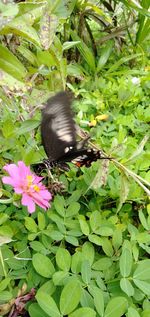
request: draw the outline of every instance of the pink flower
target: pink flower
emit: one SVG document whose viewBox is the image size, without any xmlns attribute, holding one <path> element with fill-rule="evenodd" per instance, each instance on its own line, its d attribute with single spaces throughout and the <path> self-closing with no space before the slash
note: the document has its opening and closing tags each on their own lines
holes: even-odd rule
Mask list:
<svg viewBox="0 0 150 317">
<path fill-rule="evenodd" d="M 14 189 L 15 193 L 20 194 L 22 195 L 22 199 L 21 201 L 22 205 L 23 205 L 27 206 L 28 210 L 29 213 L 33 213 L 35 210 L 35 204 L 36 204 L 45 209 L 49 207 L 49 202 L 52 198 L 51 194 L 49 192 L 46 188 L 41 182 L 42 178 L 43 177 L 38 177 L 38 176 L 31 172 L 30 167 L 26 166 L 23 161 L 19 161 L 18 166 L 15 164 L 9 164 L 5 166 L 4 165 L 4 170 L 8 172 L 9 176 L 4 176 L 2 179 L 3 183 L 8 184 L 14 187 Z"/>
</svg>

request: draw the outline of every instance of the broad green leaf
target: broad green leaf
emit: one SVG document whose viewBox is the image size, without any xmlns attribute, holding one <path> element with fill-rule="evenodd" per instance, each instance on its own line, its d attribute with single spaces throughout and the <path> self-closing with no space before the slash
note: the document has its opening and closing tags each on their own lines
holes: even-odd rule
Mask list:
<svg viewBox="0 0 150 317">
<path fill-rule="evenodd" d="M 135 308 L 131 307 L 129 307 L 128 310 L 127 317 L 140 317 L 140 316 L 138 312 Z"/>
<path fill-rule="evenodd" d="M 59 248 L 56 254 L 56 262 L 60 269 L 62 269 L 64 271 L 69 271 L 71 263 L 71 258 L 70 254 L 68 250 L 63 248 Z"/>
<path fill-rule="evenodd" d="M 53 298 L 48 294 L 44 292 L 40 292 L 42 291 L 38 292 L 37 291 L 36 298 L 39 305 L 46 314 L 51 317 L 60 317 L 61 315 L 57 306 Z"/>
<path fill-rule="evenodd" d="M 81 268 L 81 274 L 83 282 L 87 285 L 90 283 L 91 277 L 91 269 L 90 264 L 88 260 L 84 260 L 82 263 Z"/>
<path fill-rule="evenodd" d="M 83 215 L 79 215 L 78 218 L 81 229 L 81 230 L 83 233 L 83 234 L 88 236 L 90 232 L 89 226 L 84 216 Z"/>
<path fill-rule="evenodd" d="M 63 196 L 58 195 L 56 196 L 55 197 L 54 202 L 54 206 L 59 215 L 61 215 L 63 218 L 65 215 L 65 208 L 64 210 L 65 205 L 65 201 Z"/>
<path fill-rule="evenodd" d="M 31 244 L 30 245 L 33 250 L 37 252 L 46 253 L 46 249 L 43 244 L 39 241 L 33 241 L 29 243 Z"/>
<path fill-rule="evenodd" d="M 90 68 L 92 72 L 95 72 L 95 60 L 94 56 L 92 52 L 89 48 L 82 40 L 77 34 L 75 31 L 71 31 L 70 34 L 71 32 L 71 36 L 74 42 L 75 41 L 81 42 L 75 46 L 77 46 L 77 48 L 84 59 Z"/>
<path fill-rule="evenodd" d="M 137 267 L 135 271 L 134 270 L 133 278 L 136 279 L 145 280 L 147 280 L 145 281 L 150 280 L 150 259 L 145 259 L 147 260 L 140 261 L 137 265 Z"/>
<path fill-rule="evenodd" d="M 81 292 L 81 287 L 79 281 L 76 279 L 69 281 L 65 286 L 62 291 L 60 298 L 60 310 L 63 315 L 67 315 L 73 311 L 77 306 L 80 300 Z"/>
<path fill-rule="evenodd" d="M 78 214 L 80 208 L 80 204 L 77 202 L 72 202 L 68 207 L 66 210 L 66 217 L 71 217 L 77 214 Z"/>
<path fill-rule="evenodd" d="M 11 292 L 7 291 L 4 291 L 0 292 L 0 304 L 9 302 L 11 300 L 13 296 Z"/>
<path fill-rule="evenodd" d="M 101 215 L 99 211 L 95 211 L 91 213 L 90 218 L 90 225 L 93 232 L 96 233 L 99 228 L 100 225 L 102 221 L 102 219 Z"/>
<path fill-rule="evenodd" d="M 34 53 L 25 46 L 26 45 L 21 44 L 17 49 L 18 52 L 30 63 L 35 66 L 39 65 L 38 64 L 37 58 Z"/>
<path fill-rule="evenodd" d="M 147 282 L 140 280 L 134 278 L 133 280 L 136 286 L 141 290 L 142 290 L 143 293 L 149 296 L 150 296 L 150 283 L 148 282 Z"/>
<path fill-rule="evenodd" d="M 96 312 L 92 309 L 88 307 L 82 307 L 84 308 L 80 308 L 76 310 L 72 313 L 67 316 L 69 317 L 96 317 Z"/>
<path fill-rule="evenodd" d="M 102 243 L 102 238 L 98 237 L 100 236 L 94 234 L 90 234 L 88 237 L 90 242 L 91 242 L 97 245 L 102 246 L 103 242 Z"/>
<path fill-rule="evenodd" d="M 9 217 L 7 214 L 0 213 L 0 225 L 1 225 L 7 221 Z"/>
<path fill-rule="evenodd" d="M 1 281 L 0 284 L 0 292 L 1 292 L 6 289 L 6 288 L 9 284 L 11 280 L 9 277 L 7 277 Z"/>
<path fill-rule="evenodd" d="M 114 250 L 113 250 L 111 241 L 107 238 L 102 238 L 102 248 L 105 253 L 108 257 L 112 257 L 114 253 Z"/>
<path fill-rule="evenodd" d="M 43 284 L 42 285 L 38 290 L 39 292 L 43 292 L 48 294 L 51 295 L 55 292 L 56 288 L 52 280 L 49 280 Z"/>
<path fill-rule="evenodd" d="M 94 299 L 94 302 L 96 310 L 100 316 L 101 317 L 105 316 L 104 315 L 104 295 L 102 291 L 102 290 L 97 287 L 92 287 L 92 285 L 89 289 L 89 290 L 92 295 Z"/>
<path fill-rule="evenodd" d="M 33 233 L 36 233 L 37 232 L 37 228 L 38 228 L 36 223 L 34 219 L 30 217 L 25 217 L 25 226 L 27 229 L 29 231 Z"/>
<path fill-rule="evenodd" d="M 54 38 L 58 25 L 58 17 L 56 15 L 52 14 L 47 10 L 49 8 L 46 8 L 46 9 L 41 19 L 40 26 L 40 35 L 41 43 L 45 50 L 49 49 L 49 48 L 53 42 Z"/>
<path fill-rule="evenodd" d="M 8 86 L 10 90 L 19 90 L 26 91 L 27 89 L 27 88 L 24 82 L 22 81 L 20 81 L 15 78 L 6 72 L 0 69 L 0 85 L 3 86 Z"/>
<path fill-rule="evenodd" d="M 75 46 L 77 46 L 75 45 L 80 43 L 80 41 L 70 41 L 72 42 L 66 41 L 68 42 L 64 42 L 63 45 L 63 51 L 66 50 L 67 50 Z"/>
<path fill-rule="evenodd" d="M 103 270 L 101 271 L 109 269 L 112 265 L 113 263 L 112 259 L 111 259 L 107 257 L 102 257 L 104 258 L 101 258 L 95 262 L 92 266 L 93 269 L 96 270 Z"/>
<path fill-rule="evenodd" d="M 122 230 L 120 228 L 116 228 L 116 229 L 113 234 L 112 240 L 113 248 L 114 246 L 115 250 L 118 250 L 122 244 L 122 238 L 123 240 L 122 234 Z"/>
<path fill-rule="evenodd" d="M 46 224 L 45 215 L 44 213 L 40 212 L 38 212 L 38 224 L 39 230 L 44 230 Z"/>
<path fill-rule="evenodd" d="M 39 274 L 44 277 L 48 278 L 52 276 L 54 274 L 55 270 L 53 265 L 50 259 L 46 256 L 39 253 L 37 253 L 33 255 L 32 263 L 33 263 L 34 268 L 38 274 Z"/>
<path fill-rule="evenodd" d="M 141 222 L 141 223 L 146 230 L 149 230 L 149 226 L 145 217 L 144 213 L 143 213 L 141 209 L 139 212 L 139 218 Z"/>
<path fill-rule="evenodd" d="M 130 275 L 132 267 L 133 261 L 132 254 L 130 250 L 126 248 L 124 248 L 120 257 L 120 261 L 119 262 L 121 275 L 124 277 L 128 277 Z"/>
<path fill-rule="evenodd" d="M 1 34 L 3 35 L 13 33 L 22 37 L 23 37 L 29 41 L 30 41 L 38 46 L 40 46 L 40 40 L 36 31 L 33 27 L 29 26 L 27 22 L 22 19 L 21 17 L 18 17 L 14 19 L 1 30 L 0 33 Z"/>
<path fill-rule="evenodd" d="M 116 70 L 123 64 L 133 59 L 135 59 L 142 56 L 142 54 L 140 53 L 136 54 L 133 54 L 129 56 L 125 57 L 127 56 L 121 58 L 119 61 L 115 62 L 113 66 L 111 66 L 107 72 L 106 73 L 106 74 L 110 74 L 112 72 Z"/>
<path fill-rule="evenodd" d="M 54 285 L 58 286 L 59 285 L 64 285 L 64 283 L 65 279 L 69 277 L 69 275 L 68 271 L 58 271 L 54 273 L 53 276 L 53 281 Z"/>
<path fill-rule="evenodd" d="M 106 42 L 106 45 L 102 48 L 100 57 L 98 61 L 97 68 L 97 72 L 98 72 L 104 67 L 107 62 L 112 51 L 113 45 L 114 45 L 114 41 L 110 41 Z"/>
<path fill-rule="evenodd" d="M 82 288 L 81 298 L 80 299 L 80 303 L 82 307 L 89 307 L 94 309 L 94 302 L 93 297 L 89 294 L 89 290 L 88 292 L 87 290 Z"/>
<path fill-rule="evenodd" d="M 45 313 L 43 309 L 41 309 L 41 307 L 36 303 L 32 303 L 29 307 L 29 313 L 31 317 L 48 317 L 49 315 Z"/>
<path fill-rule="evenodd" d="M 93 264 L 95 252 L 93 244 L 87 241 L 87 242 L 84 243 L 82 247 L 82 250 L 83 258 L 89 261 L 90 265 L 91 265 Z"/>
<path fill-rule="evenodd" d="M 119 202 L 117 210 L 118 213 L 120 209 L 127 199 L 129 192 L 129 182 L 128 178 L 125 173 L 121 172 L 121 181 L 120 179 L 121 184 L 120 195 Z"/>
<path fill-rule="evenodd" d="M 33 130 L 39 126 L 39 121 L 37 120 L 28 120 L 21 122 L 21 126 L 18 128 L 16 128 L 15 132 L 18 136 L 21 135 L 22 135 L 29 132 Z"/>
<path fill-rule="evenodd" d="M 57 66 L 58 62 L 58 61 L 55 55 L 51 50 L 51 52 L 47 51 L 38 50 L 37 53 L 37 61 L 40 67 L 40 65 L 46 65 L 48 67 Z"/>
<path fill-rule="evenodd" d="M 134 289 L 130 281 L 126 278 L 121 278 L 120 282 L 120 286 L 121 288 L 129 297 L 134 295 Z"/>
<path fill-rule="evenodd" d="M 77 274 L 77 273 L 81 272 L 81 265 L 83 257 L 82 253 L 78 251 L 76 252 L 72 255 L 71 272 L 72 270 L 72 272 Z"/>
<path fill-rule="evenodd" d="M 75 237 L 69 235 L 68 234 L 65 238 L 66 241 L 72 245 L 77 246 L 79 245 L 78 239 Z"/>
<path fill-rule="evenodd" d="M 125 297 L 117 296 L 119 297 L 112 298 L 108 303 L 106 307 L 105 314 L 104 312 L 104 317 L 119 317 L 123 316 L 123 314 L 127 311 L 128 303 L 126 298 Z"/>
<path fill-rule="evenodd" d="M 27 74 L 27 71 L 24 66 L 18 59 L 14 54 L 5 47 L 0 44 L 0 67 L 1 69 L 15 78 L 19 80 L 23 80 Z"/>
</svg>

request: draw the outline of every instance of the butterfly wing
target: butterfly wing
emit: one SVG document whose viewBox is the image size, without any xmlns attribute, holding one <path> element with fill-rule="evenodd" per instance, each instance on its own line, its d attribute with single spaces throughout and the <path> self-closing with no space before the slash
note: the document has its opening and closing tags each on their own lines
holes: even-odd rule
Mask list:
<svg viewBox="0 0 150 317">
<path fill-rule="evenodd" d="M 58 161 L 62 157 L 66 155 L 71 150 L 76 147 L 76 131 L 72 113 L 71 108 L 71 98 L 67 92 L 59 92 L 58 94 L 48 100 L 46 106 L 42 112 L 41 133 L 42 139 L 42 143 L 44 147 L 46 153 L 50 161 Z"/>
</svg>

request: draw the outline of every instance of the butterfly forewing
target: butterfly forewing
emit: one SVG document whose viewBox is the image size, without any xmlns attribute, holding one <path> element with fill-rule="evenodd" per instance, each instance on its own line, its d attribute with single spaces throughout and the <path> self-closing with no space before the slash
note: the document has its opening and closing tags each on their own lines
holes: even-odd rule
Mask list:
<svg viewBox="0 0 150 317">
<path fill-rule="evenodd" d="M 46 106 L 42 112 L 41 132 L 42 138 L 42 142 L 46 153 L 50 161 L 58 160 L 65 155 L 76 146 L 76 136 L 75 125 L 72 114 L 71 107 L 71 99 L 69 95 L 65 92 L 61 92 L 56 95 L 48 100 Z"/>
</svg>

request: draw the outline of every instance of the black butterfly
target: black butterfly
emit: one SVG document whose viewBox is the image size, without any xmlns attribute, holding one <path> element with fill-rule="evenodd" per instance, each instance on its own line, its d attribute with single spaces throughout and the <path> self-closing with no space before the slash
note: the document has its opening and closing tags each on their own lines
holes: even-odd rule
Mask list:
<svg viewBox="0 0 150 317">
<path fill-rule="evenodd" d="M 77 142 L 76 137 L 76 130 L 72 112 L 71 107 L 71 99 L 70 95 L 66 92 L 59 92 L 53 97 L 48 100 L 46 105 L 42 112 L 41 131 L 42 143 L 44 147 L 46 153 L 48 157 L 47 163 L 48 167 L 60 166 L 66 163 L 74 160 L 77 166 L 90 166 L 92 162 L 98 159 L 105 158 L 101 151 L 95 150 L 91 148 L 86 148 L 85 145 L 87 143 L 87 139 L 79 142 Z"/>
</svg>

